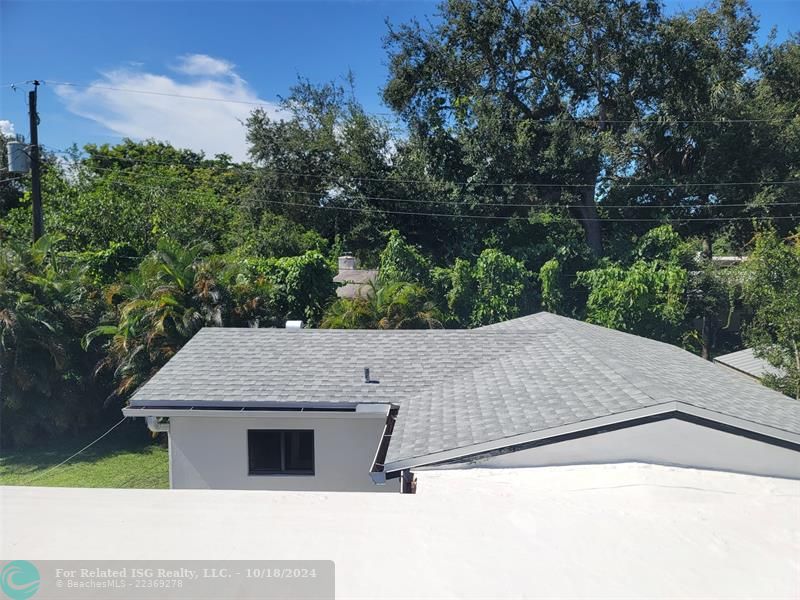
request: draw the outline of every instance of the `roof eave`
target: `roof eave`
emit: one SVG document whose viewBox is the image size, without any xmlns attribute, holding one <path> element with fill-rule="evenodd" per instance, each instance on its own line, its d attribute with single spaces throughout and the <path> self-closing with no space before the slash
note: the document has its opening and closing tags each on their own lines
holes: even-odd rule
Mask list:
<svg viewBox="0 0 800 600">
<path fill-rule="evenodd" d="M 661 417 L 669 418 L 671 414 L 678 414 L 744 432 L 750 432 L 756 437 L 760 437 L 800 449 L 800 435 L 788 431 L 702 408 L 682 402 L 670 401 L 660 404 L 590 419 L 579 422 L 462 447 L 419 456 L 400 459 L 387 463 L 384 470 L 388 474 L 404 470 L 448 463 L 506 448 L 541 442 L 571 434 L 577 434 L 638 421 L 648 417 Z"/>
</svg>

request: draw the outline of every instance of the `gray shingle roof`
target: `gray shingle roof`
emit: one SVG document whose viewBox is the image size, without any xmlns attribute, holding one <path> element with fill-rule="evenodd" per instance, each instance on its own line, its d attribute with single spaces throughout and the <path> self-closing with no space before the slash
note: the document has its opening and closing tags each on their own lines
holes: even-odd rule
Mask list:
<svg viewBox="0 0 800 600">
<path fill-rule="evenodd" d="M 131 398 L 131 406 L 162 404 L 225 405 L 236 403 L 324 403 L 401 402 L 437 382 L 467 373 L 481 362 L 485 354 L 502 355 L 522 350 L 530 340 L 530 335 L 492 336 L 476 331 L 437 330 L 413 331 L 241 329 L 225 328 L 204 328 Z M 381 383 L 364 384 L 364 367 L 369 367 L 371 378 Z"/>
<path fill-rule="evenodd" d="M 333 278 L 333 282 L 364 284 L 368 284 L 377 280 L 379 271 L 376 269 L 340 269 L 338 273 Z"/>
<path fill-rule="evenodd" d="M 742 373 L 753 377 L 759 379 L 766 374 L 782 375 L 781 370 L 776 368 L 769 364 L 766 360 L 755 357 L 753 350 L 748 348 L 739 351 L 724 355 L 715 358 L 714 362 L 736 370 Z"/>
<path fill-rule="evenodd" d="M 338 273 L 332 281 L 343 284 L 336 289 L 337 296 L 341 298 L 347 298 L 368 297 L 372 292 L 372 284 L 377 281 L 379 271 L 376 269 L 367 270 L 353 269 L 340 269 Z"/>
<path fill-rule="evenodd" d="M 538 314 L 475 330 L 390 331 L 243 329 L 208 328 L 201 331 L 131 399 L 131 406 L 166 405 L 226 405 L 257 403 L 327 403 L 390 402 L 401 405 L 386 463 L 390 463 L 566 425 L 674 401 L 800 435 L 800 403 L 673 346 L 546 313 Z M 363 367 L 369 367 L 371 376 L 380 384 L 363 383 Z"/>
<path fill-rule="evenodd" d="M 336 288 L 337 297 L 342 298 L 369 298 L 373 292 L 373 287 L 369 284 L 346 283 Z"/>
</svg>

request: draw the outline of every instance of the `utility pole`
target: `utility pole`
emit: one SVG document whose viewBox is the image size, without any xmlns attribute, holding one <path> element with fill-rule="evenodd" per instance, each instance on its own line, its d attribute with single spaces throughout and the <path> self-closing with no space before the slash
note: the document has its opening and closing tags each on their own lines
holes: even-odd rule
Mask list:
<svg viewBox="0 0 800 600">
<path fill-rule="evenodd" d="M 31 188 L 33 223 L 33 239 L 34 243 L 44 235 L 43 212 L 42 208 L 41 185 L 40 152 L 38 141 L 38 127 L 39 119 L 37 109 L 37 91 L 39 84 L 38 80 L 33 80 L 34 89 L 29 94 L 30 140 L 31 175 L 32 181 Z"/>
</svg>

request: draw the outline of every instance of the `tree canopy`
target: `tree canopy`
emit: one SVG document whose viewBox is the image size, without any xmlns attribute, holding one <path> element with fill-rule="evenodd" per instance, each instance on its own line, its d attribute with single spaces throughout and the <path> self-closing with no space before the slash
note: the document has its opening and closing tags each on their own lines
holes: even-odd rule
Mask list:
<svg viewBox="0 0 800 600">
<path fill-rule="evenodd" d="M 354 76 L 319 84 L 302 78 L 282 99 L 277 115 L 255 109 L 246 123 L 250 160 L 239 162 L 150 140 L 88 146 L 42 157 L 46 237 L 31 245 L 30 181 L 25 177 L 0 177 L 0 393 L 3 444 L 23 444 L 85 426 L 117 408 L 203 326 L 281 327 L 291 318 L 312 327 L 388 329 L 480 326 L 545 310 L 679 345 L 706 358 L 749 345 L 776 368 L 764 382 L 794 397 L 800 394 L 798 351 L 800 289 L 800 36 L 758 42 L 758 21 L 746 0 L 722 0 L 690 11 L 668 12 L 656 0 L 445 0 L 432 22 L 391 24 L 385 39 L 389 72 L 382 94 L 393 116 L 369 114 L 356 98 Z M 378 269 L 379 277 L 356 298 L 337 298 L 333 277 L 342 254 L 354 254 L 364 268 Z"/>
</svg>

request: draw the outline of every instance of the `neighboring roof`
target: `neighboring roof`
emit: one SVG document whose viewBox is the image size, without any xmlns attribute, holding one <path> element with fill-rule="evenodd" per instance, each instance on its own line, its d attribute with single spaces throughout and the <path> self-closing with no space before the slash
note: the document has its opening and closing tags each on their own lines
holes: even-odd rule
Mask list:
<svg viewBox="0 0 800 600">
<path fill-rule="evenodd" d="M 378 274 L 378 270 L 341 269 L 333 279 L 334 282 L 343 284 L 336 289 L 337 296 L 341 298 L 349 298 L 366 297 L 372 292 L 372 284 L 377 281 Z"/>
<path fill-rule="evenodd" d="M 372 286 L 368 284 L 346 283 L 337 288 L 336 291 L 337 297 L 342 298 L 368 298 L 372 293 Z"/>
<path fill-rule="evenodd" d="M 725 267 L 734 266 L 743 262 L 748 258 L 746 256 L 712 256 L 712 262 L 717 266 L 721 266 Z"/>
<path fill-rule="evenodd" d="M 714 358 L 715 362 L 760 380 L 765 374 L 782 375 L 781 371 L 769 364 L 766 360 L 755 357 L 753 350 L 749 348 Z"/>
<path fill-rule="evenodd" d="M 325 559 L 335 561 L 336 598 L 363 599 L 457 598 L 475 600 L 534 597 L 564 600 L 702 598 L 797 599 L 800 564 L 800 481 L 652 465 L 617 464 L 527 469 L 469 469 L 418 472 L 417 494 L 185 490 L 0 487 L 0 555 L 36 559 L 181 560 L 260 560 Z"/>
<path fill-rule="evenodd" d="M 676 347 L 659 342 L 546 313 L 537 314 L 474 330 L 435 330 L 413 331 L 238 329 L 208 328 L 201 331 L 164 367 L 132 397 L 131 406 L 245 406 L 260 405 L 303 406 L 314 405 L 333 406 L 367 402 L 390 402 L 401 406 L 385 461 L 387 473 L 441 452 L 457 450 L 467 454 L 478 445 L 577 424 L 590 428 L 596 419 L 634 415 L 637 410 L 659 407 L 690 406 L 706 411 L 714 418 L 730 417 L 753 426 L 800 436 L 800 403 Z M 369 367 L 371 378 L 379 384 L 363 383 L 363 367 Z"/>
<path fill-rule="evenodd" d="M 352 283 L 365 284 L 376 281 L 378 274 L 378 269 L 351 269 L 342 269 L 334 276 L 333 281 L 340 283 Z"/>
</svg>

